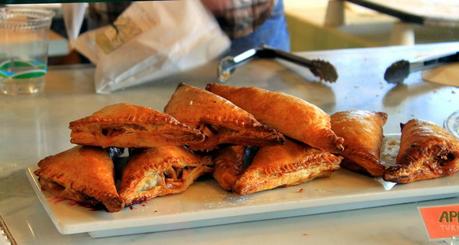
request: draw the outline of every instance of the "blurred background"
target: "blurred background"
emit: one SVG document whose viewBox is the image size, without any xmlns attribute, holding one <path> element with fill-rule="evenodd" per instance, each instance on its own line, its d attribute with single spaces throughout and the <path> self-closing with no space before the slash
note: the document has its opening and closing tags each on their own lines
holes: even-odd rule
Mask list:
<svg viewBox="0 0 459 245">
<path fill-rule="evenodd" d="M 295 52 L 304 51 L 338 49 L 398 45 L 406 45 L 455 41 L 459 40 L 459 26 L 430 26 L 412 23 L 404 23 L 403 28 L 409 28 L 412 36 L 408 43 L 400 43 L 394 42 L 394 33 L 401 23 L 399 19 L 343 0 L 344 22 L 337 24 L 327 24 L 327 11 L 331 0 L 284 0 L 284 9 L 290 35 L 291 50 Z M 63 12 L 60 4 L 30 4 L 21 6 L 36 7 L 44 7 L 52 9 L 56 12 L 51 29 L 50 37 L 49 65 L 83 63 L 89 63 L 87 59 L 70 49 L 66 40 L 67 36 L 63 19 Z M 108 6 L 103 3 L 93 3 L 89 6 L 81 29 L 81 33 L 113 22 L 122 11 L 129 6 L 130 2 L 117 2 Z M 425 7 L 421 5 L 411 5 L 412 10 Z M 458 3 L 454 0 L 450 0 L 451 4 L 457 7 Z M 446 4 L 449 0 L 442 0 Z M 422 3 L 427 1 L 417 0 Z"/>
<path fill-rule="evenodd" d="M 314 0 L 310 1 L 296 0 L 284 0 L 286 16 L 291 37 L 291 48 L 295 51 L 337 49 L 367 47 L 385 46 L 394 45 L 391 41 L 391 37 L 397 24 L 399 23 L 399 19 L 392 16 L 374 11 L 349 2 L 344 2 L 344 10 L 345 20 L 343 26 L 331 27 L 326 27 L 325 24 L 328 0 Z M 457 41 L 459 38 L 459 26 L 444 27 L 436 26 L 429 26 L 417 24 L 411 24 L 410 27 L 414 32 L 414 44 Z M 425 6 L 421 4 L 430 1 L 406 1 L 414 3 L 415 2 L 422 3 L 418 5 L 413 4 L 409 7 L 414 11 L 421 12 Z M 458 2 L 454 0 L 448 1 L 437 1 L 433 0 L 429 5 L 436 2 L 446 3 L 450 1 L 452 6 L 457 7 Z M 374 1 L 377 2 L 391 2 L 389 1 Z"/>
</svg>

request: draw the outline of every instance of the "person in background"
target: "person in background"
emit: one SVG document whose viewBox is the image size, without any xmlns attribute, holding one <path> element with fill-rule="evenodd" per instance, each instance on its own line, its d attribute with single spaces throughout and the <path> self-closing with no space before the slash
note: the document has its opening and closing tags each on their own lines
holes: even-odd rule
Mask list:
<svg viewBox="0 0 459 245">
<path fill-rule="evenodd" d="M 234 55 L 249 49 L 257 47 L 263 44 L 286 51 L 290 51 L 290 40 L 284 13 L 283 0 L 200 0 L 203 4 L 215 17 L 223 31 L 229 36 L 232 42 L 230 51 L 230 55 Z M 131 2 L 123 2 L 109 3 L 91 3 L 89 9 L 89 16 L 88 27 L 91 29 L 111 23 L 129 6 Z"/>
<path fill-rule="evenodd" d="M 249 49 L 257 47 L 263 44 L 286 51 L 290 51 L 290 40 L 284 13 L 283 0 L 200 0 L 203 4 L 216 18 L 222 29 L 232 40 L 230 55 L 235 55 Z"/>
<path fill-rule="evenodd" d="M 90 30 L 98 28 L 107 25 L 112 25 L 113 23 L 123 11 L 129 7 L 131 3 L 130 1 L 120 1 L 115 3 L 107 2 L 106 3 L 102 2 L 90 3 L 88 8 L 88 12 L 87 27 Z"/>
<path fill-rule="evenodd" d="M 221 28 L 230 38 L 232 42 L 229 54 L 234 55 L 241 53 L 246 50 L 265 44 L 274 48 L 290 51 L 290 40 L 284 13 L 283 0 L 201 0 L 202 4 L 214 15 Z M 109 2 L 93 3 L 89 4 L 88 18 L 83 26 L 82 31 L 94 29 L 102 26 L 112 24 L 116 19 L 131 3 L 130 1 L 121 1 L 114 3 Z M 61 32 L 65 36 L 65 29 Z"/>
</svg>

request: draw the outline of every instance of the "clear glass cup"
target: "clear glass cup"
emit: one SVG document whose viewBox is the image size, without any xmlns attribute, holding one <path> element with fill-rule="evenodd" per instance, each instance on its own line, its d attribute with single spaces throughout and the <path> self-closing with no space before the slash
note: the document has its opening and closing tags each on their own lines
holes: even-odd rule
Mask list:
<svg viewBox="0 0 459 245">
<path fill-rule="evenodd" d="M 5 7 L 0 9 L 0 93 L 9 95 L 28 94 L 35 94 L 41 92 L 44 86 L 44 77 L 47 72 L 48 40 L 48 33 L 54 13 L 51 11 L 43 9 L 29 9 L 13 7 Z"/>
<path fill-rule="evenodd" d="M 459 138 L 459 110 L 450 115 L 445 121 L 444 123 L 444 127 L 453 135 L 458 138 Z"/>
</svg>

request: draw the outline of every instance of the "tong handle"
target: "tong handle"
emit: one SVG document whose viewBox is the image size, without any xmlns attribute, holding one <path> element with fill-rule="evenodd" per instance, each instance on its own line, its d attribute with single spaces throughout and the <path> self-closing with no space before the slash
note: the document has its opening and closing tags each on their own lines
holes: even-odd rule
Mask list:
<svg viewBox="0 0 459 245">
<path fill-rule="evenodd" d="M 276 49 L 271 48 L 267 46 L 263 46 L 258 50 L 257 55 L 258 57 L 263 58 L 280 58 L 303 66 L 309 67 L 313 66 L 311 60 L 305 58 L 300 56 L 295 55 L 291 53 L 286 52 L 282 50 Z"/>
<path fill-rule="evenodd" d="M 317 71 L 316 66 L 313 61 L 284 51 L 283 50 L 275 49 L 265 45 L 263 45 L 258 48 L 254 48 L 244 51 L 244 52 L 233 57 L 232 56 L 228 56 L 222 59 L 219 64 L 218 71 L 218 80 L 223 83 L 227 80 L 237 67 L 255 58 L 267 58 L 271 59 L 278 58 L 283 59 L 302 66 L 309 68 L 316 75 L 313 71 Z M 332 81 L 336 80 L 336 73 L 335 69 L 331 65 L 327 63 L 332 68 L 335 75 L 334 79 L 324 79 Z M 319 77 L 323 77 L 319 75 Z"/>
<path fill-rule="evenodd" d="M 413 72 L 430 69 L 434 68 L 443 64 L 445 64 L 459 61 L 459 52 L 455 52 L 451 54 L 441 55 L 437 55 L 421 60 L 415 61 L 410 64 L 410 71 Z"/>
<path fill-rule="evenodd" d="M 446 63 L 455 62 L 459 60 L 459 53 L 455 53 L 453 54 L 437 58 L 435 58 L 428 60 L 424 61 L 424 65 L 426 66 L 430 66 L 433 65 Z"/>
<path fill-rule="evenodd" d="M 244 51 L 244 52 L 233 57 L 232 56 L 228 56 L 224 58 L 220 61 L 220 68 L 219 66 L 220 71 L 218 72 L 230 72 L 234 71 L 234 69 L 243 64 L 257 57 L 257 52 L 259 52 L 259 49 L 253 49 L 255 48 Z"/>
<path fill-rule="evenodd" d="M 226 70 L 233 70 L 240 65 L 249 61 L 255 58 L 255 57 L 260 58 L 268 58 L 270 59 L 279 58 L 304 66 L 309 67 L 313 66 L 311 60 L 286 52 L 282 50 L 271 48 L 263 44 L 261 47 L 254 49 L 250 49 L 236 56 L 229 59 L 224 60 Z"/>
</svg>

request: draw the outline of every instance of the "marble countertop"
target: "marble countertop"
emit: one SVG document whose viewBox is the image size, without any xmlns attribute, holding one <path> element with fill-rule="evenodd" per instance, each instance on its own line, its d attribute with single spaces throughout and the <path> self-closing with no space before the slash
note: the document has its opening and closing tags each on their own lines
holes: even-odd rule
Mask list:
<svg viewBox="0 0 459 245">
<path fill-rule="evenodd" d="M 64 235 L 59 234 L 36 197 L 25 176 L 24 168 L 33 164 L 48 155 L 70 148 L 68 122 L 89 114 L 108 104 L 119 102 L 127 102 L 150 106 L 162 110 L 179 81 L 202 87 L 216 79 L 216 62 L 194 70 L 181 73 L 156 82 L 107 95 L 95 95 L 93 83 L 94 67 L 88 66 L 50 68 L 44 94 L 37 96 L 0 96 L 0 212 L 19 244 L 122 244 L 126 243 L 141 244 L 180 244 L 185 242 L 193 244 L 252 244 L 259 242 L 270 244 L 300 243 L 319 244 L 429 244 L 417 210 L 417 206 L 452 203 L 459 203 L 457 198 L 332 213 L 193 229 L 98 239 L 93 239 L 86 234 Z M 423 82 L 419 73 L 410 76 L 405 85 L 397 87 L 387 84 L 383 79 L 384 69 L 391 63 L 402 58 L 412 58 L 426 53 L 459 48 L 459 43 L 407 47 L 356 49 L 303 53 L 304 57 L 327 59 L 335 65 L 340 76 L 335 84 L 317 82 L 309 71 L 301 67 L 269 60 L 258 60 L 238 69 L 228 82 L 233 85 L 249 85 L 282 91 L 310 101 L 330 113 L 350 109 L 360 109 L 386 111 L 390 118 L 384 128 L 386 133 L 399 133 L 399 123 L 414 118 L 426 119 L 441 125 L 449 114 L 459 109 L 459 88 Z"/>
</svg>

